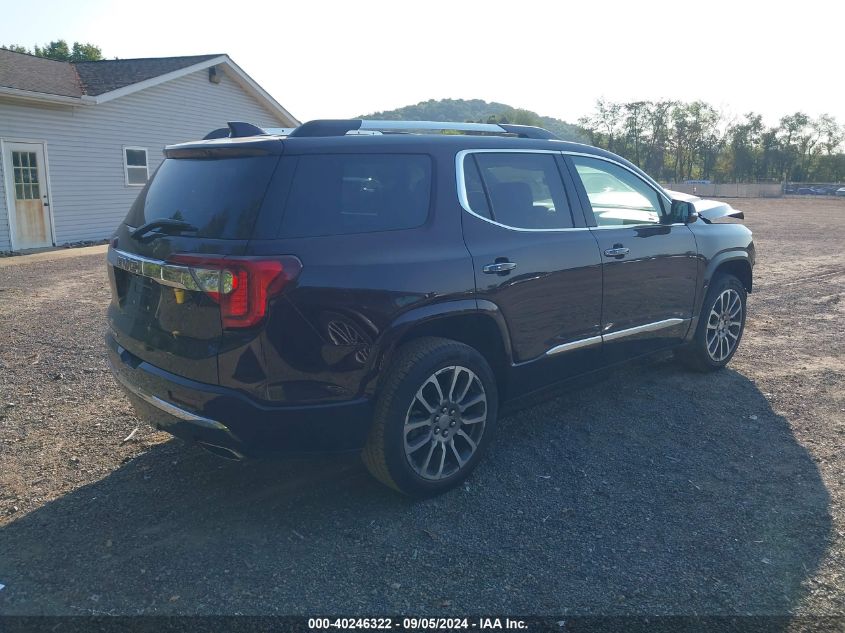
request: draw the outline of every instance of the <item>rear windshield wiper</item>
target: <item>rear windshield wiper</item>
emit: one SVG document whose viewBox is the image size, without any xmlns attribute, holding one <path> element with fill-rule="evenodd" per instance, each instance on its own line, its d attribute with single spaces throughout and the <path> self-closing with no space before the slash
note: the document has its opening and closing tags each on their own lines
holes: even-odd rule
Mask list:
<svg viewBox="0 0 845 633">
<path fill-rule="evenodd" d="M 132 238 L 138 240 L 148 233 L 154 230 L 169 234 L 175 234 L 185 232 L 197 232 L 198 228 L 187 222 L 181 220 L 162 218 L 161 219 L 153 220 L 142 225 L 132 231 L 130 235 Z"/>
</svg>

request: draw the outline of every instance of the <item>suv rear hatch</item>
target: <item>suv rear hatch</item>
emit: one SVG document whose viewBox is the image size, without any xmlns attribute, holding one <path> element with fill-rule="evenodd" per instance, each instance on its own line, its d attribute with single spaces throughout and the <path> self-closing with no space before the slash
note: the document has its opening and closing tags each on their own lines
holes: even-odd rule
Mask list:
<svg viewBox="0 0 845 633">
<path fill-rule="evenodd" d="M 297 272 L 298 261 L 269 261 L 243 257 L 281 153 L 281 142 L 277 139 L 240 139 L 222 140 L 168 147 L 165 161 L 139 195 L 113 239 L 107 259 L 113 299 L 107 314 L 115 341 L 134 356 L 169 372 L 206 383 L 219 384 L 218 355 L 228 346 L 243 346 L 243 332 L 257 324 L 263 315 L 268 291 L 284 283 L 287 275 Z"/>
</svg>

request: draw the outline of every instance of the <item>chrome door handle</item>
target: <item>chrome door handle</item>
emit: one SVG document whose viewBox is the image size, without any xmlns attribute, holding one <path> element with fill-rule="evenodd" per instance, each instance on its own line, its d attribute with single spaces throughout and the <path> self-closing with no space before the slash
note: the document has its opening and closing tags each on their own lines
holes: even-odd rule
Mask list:
<svg viewBox="0 0 845 633">
<path fill-rule="evenodd" d="M 629 249 L 624 247 L 613 247 L 615 248 L 606 249 L 603 254 L 608 257 L 622 257 L 629 253 Z"/>
<path fill-rule="evenodd" d="M 484 273 L 491 274 L 502 273 L 507 272 L 516 268 L 517 264 L 514 262 L 499 262 L 491 264 L 485 265 L 482 269 Z"/>
</svg>

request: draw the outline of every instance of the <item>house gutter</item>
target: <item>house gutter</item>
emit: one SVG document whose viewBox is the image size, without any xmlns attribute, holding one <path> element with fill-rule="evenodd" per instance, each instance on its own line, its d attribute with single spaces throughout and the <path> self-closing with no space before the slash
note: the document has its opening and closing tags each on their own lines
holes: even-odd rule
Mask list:
<svg viewBox="0 0 845 633">
<path fill-rule="evenodd" d="M 85 95 L 78 97 L 59 95 L 23 90 L 2 86 L 0 86 L 0 96 L 31 101 L 70 105 L 92 105 L 96 104 L 96 98 Z"/>
</svg>

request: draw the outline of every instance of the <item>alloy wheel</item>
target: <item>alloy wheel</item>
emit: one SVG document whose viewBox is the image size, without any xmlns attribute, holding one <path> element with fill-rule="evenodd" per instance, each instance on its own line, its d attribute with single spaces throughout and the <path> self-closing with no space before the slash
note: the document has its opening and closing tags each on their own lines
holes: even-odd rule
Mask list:
<svg viewBox="0 0 845 633">
<path fill-rule="evenodd" d="M 706 337 L 706 343 L 707 351 L 711 359 L 716 362 L 721 362 L 728 358 L 738 344 L 742 326 L 742 300 L 739 294 L 735 289 L 729 288 L 720 293 L 710 310 L 708 317 Z"/>
<path fill-rule="evenodd" d="M 476 374 L 466 367 L 456 365 L 443 368 L 431 375 L 420 387 L 407 411 L 403 432 L 404 449 L 408 463 L 417 474 L 426 480 L 439 480 L 452 476 L 464 467 L 478 448 L 484 431 L 488 413 L 487 396 L 482 383 Z"/>
</svg>

